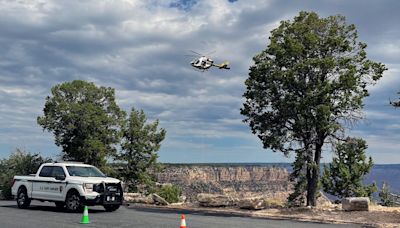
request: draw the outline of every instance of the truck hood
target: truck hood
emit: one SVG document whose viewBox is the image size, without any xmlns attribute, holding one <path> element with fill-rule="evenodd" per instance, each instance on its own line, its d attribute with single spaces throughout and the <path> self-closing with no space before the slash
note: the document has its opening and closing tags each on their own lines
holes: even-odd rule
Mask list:
<svg viewBox="0 0 400 228">
<path fill-rule="evenodd" d="M 68 177 L 68 181 L 74 182 L 85 183 L 91 183 L 96 184 L 104 182 L 105 183 L 117 183 L 121 182 L 121 181 L 115 178 L 107 177 L 86 177 L 70 176 L 72 177 Z"/>
</svg>

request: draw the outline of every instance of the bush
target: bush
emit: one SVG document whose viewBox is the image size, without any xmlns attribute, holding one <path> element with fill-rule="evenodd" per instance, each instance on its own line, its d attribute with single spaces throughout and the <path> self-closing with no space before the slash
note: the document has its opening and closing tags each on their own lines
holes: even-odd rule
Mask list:
<svg viewBox="0 0 400 228">
<path fill-rule="evenodd" d="M 179 202 L 179 198 L 181 194 L 181 191 L 178 186 L 172 185 L 163 185 L 157 192 L 157 194 L 164 198 L 167 202 L 172 203 L 174 203 Z"/>
<path fill-rule="evenodd" d="M 2 195 L 1 194 L 0 198 L 8 199 L 12 198 L 11 191 L 11 189 L 12 179 L 14 175 L 11 175 L 6 173 L 2 173 L 1 175 L 0 173 L 0 191 Z"/>
<path fill-rule="evenodd" d="M 42 157 L 38 154 L 32 154 L 18 149 L 13 153 L 12 153 L 8 159 L 2 159 L 0 162 L 0 189 L 4 198 L 8 199 L 12 198 L 11 191 L 11 187 L 13 176 L 18 175 L 28 175 L 32 173 L 36 173 L 39 167 L 42 163 L 51 162 L 51 159 Z"/>
<path fill-rule="evenodd" d="M 264 201 L 264 206 L 267 208 L 282 208 L 286 206 L 286 202 L 284 200 L 275 198 L 265 198 Z"/>
<path fill-rule="evenodd" d="M 379 193 L 379 196 L 381 200 L 381 205 L 390 207 L 393 206 L 394 206 L 395 202 L 393 198 L 390 194 L 390 186 L 385 182 L 383 182 L 381 190 Z"/>
</svg>

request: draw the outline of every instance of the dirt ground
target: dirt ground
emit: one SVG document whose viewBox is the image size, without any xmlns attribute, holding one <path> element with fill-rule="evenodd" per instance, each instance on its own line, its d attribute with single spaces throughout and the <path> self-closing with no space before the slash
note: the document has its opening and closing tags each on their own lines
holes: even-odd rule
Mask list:
<svg viewBox="0 0 400 228">
<path fill-rule="evenodd" d="M 268 209 L 252 211 L 233 208 L 210 208 L 200 207 L 193 205 L 189 205 L 170 205 L 165 207 L 172 209 L 196 211 L 200 212 L 220 214 L 220 213 L 241 216 L 256 217 L 260 217 L 278 219 L 289 219 L 301 221 L 348 224 L 346 223 L 357 224 L 362 224 L 366 227 L 375 227 L 400 228 L 400 207 L 385 207 L 377 205 L 370 205 L 369 211 L 357 211 L 347 212 L 342 210 L 340 205 L 332 205 L 316 208 L 290 208 Z"/>
<path fill-rule="evenodd" d="M 253 212 L 254 216 L 269 217 L 275 217 L 288 218 L 297 220 L 312 221 L 326 222 L 333 223 L 354 223 L 368 225 L 374 227 L 400 227 L 400 207 L 394 207 L 370 206 L 369 211 L 356 211 L 348 212 L 341 210 L 341 206 L 336 205 L 329 208 L 307 208 L 285 209 L 267 209 L 259 211 Z"/>
</svg>

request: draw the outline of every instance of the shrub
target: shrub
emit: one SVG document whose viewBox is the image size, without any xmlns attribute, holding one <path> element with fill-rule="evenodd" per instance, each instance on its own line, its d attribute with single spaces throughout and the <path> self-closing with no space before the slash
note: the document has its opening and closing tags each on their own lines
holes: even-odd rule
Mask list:
<svg viewBox="0 0 400 228">
<path fill-rule="evenodd" d="M 164 185 L 157 191 L 158 195 L 159 195 L 164 198 L 167 202 L 171 203 L 175 203 L 179 201 L 179 198 L 181 194 L 181 191 L 178 186 L 167 184 L 169 185 Z"/>
<path fill-rule="evenodd" d="M 1 173 L 0 176 L 0 190 L 2 195 L 0 197 L 1 198 L 9 199 L 12 198 L 11 191 L 11 187 L 13 175 L 11 175 L 7 173 Z"/>
<path fill-rule="evenodd" d="M 264 204 L 266 208 L 282 208 L 286 206 L 286 202 L 284 200 L 275 198 L 265 198 L 264 200 Z"/>
<path fill-rule="evenodd" d="M 381 204 L 384 206 L 389 206 L 387 207 L 394 206 L 395 202 L 393 198 L 390 194 L 390 186 L 385 182 L 383 182 L 381 190 L 379 193 L 379 196 L 381 200 Z"/>
<path fill-rule="evenodd" d="M 38 154 L 33 154 L 18 149 L 10 155 L 8 159 L 4 159 L 0 161 L 0 189 L 4 198 L 9 199 L 12 197 L 11 192 L 11 188 L 12 180 L 13 176 L 18 175 L 27 175 L 32 173 L 36 173 L 37 170 L 42 163 L 51 162 L 51 159 L 47 158 L 44 158 Z"/>
</svg>

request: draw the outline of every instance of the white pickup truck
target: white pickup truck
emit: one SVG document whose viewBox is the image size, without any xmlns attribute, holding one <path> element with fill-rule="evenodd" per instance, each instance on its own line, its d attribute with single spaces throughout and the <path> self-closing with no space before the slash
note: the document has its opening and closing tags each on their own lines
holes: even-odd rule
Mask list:
<svg viewBox="0 0 400 228">
<path fill-rule="evenodd" d="M 107 177 L 99 170 L 95 167 L 90 165 L 64 162 L 62 163 L 48 163 L 42 164 L 35 175 L 27 176 L 14 176 L 12 188 L 12 194 L 16 199 L 19 208 L 26 208 L 30 206 L 31 200 L 35 200 L 55 202 L 56 206 L 60 208 L 65 208 L 69 211 L 81 211 L 84 205 L 103 205 L 106 211 L 114 211 L 119 208 L 123 201 L 123 191 L 122 182 L 118 179 Z"/>
</svg>

